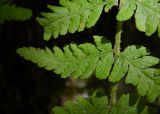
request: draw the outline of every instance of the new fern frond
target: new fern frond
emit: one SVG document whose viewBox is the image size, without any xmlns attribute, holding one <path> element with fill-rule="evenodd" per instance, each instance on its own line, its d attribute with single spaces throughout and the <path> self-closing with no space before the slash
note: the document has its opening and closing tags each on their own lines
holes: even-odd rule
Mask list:
<svg viewBox="0 0 160 114">
<path fill-rule="evenodd" d="M 54 114 L 148 114 L 148 107 L 143 108 L 141 112 L 138 112 L 137 110 L 137 106 L 138 102 L 135 104 L 131 106 L 130 107 L 129 100 L 129 95 L 127 94 L 128 95 L 123 95 L 116 104 L 111 106 L 109 105 L 107 96 L 97 97 L 93 95 L 86 99 L 82 97 L 78 97 L 75 102 L 71 102 L 69 101 L 65 103 L 63 107 L 57 107 L 53 108 L 53 110 Z"/>
<path fill-rule="evenodd" d="M 23 21 L 28 19 L 31 18 L 32 14 L 32 11 L 26 8 L 19 7 L 15 6 L 17 5 L 11 4 L 6 0 L 1 0 L 0 3 L 0 23 L 4 23 L 4 21 L 15 20 Z"/>
<path fill-rule="evenodd" d="M 61 7 L 48 5 L 48 8 L 54 12 L 50 13 L 42 13 L 43 18 L 37 18 L 38 22 L 44 27 L 44 38 L 45 40 L 49 40 L 53 34 L 54 39 L 55 38 L 56 38 L 60 35 L 64 35 L 68 33 L 66 32 L 73 33 L 77 31 L 83 31 L 85 27 L 89 28 L 95 25 L 95 24 L 99 18 L 102 12 L 104 5 L 106 5 L 107 1 L 105 0 L 65 0 L 60 0 L 60 5 L 62 5 Z M 112 6 L 116 4 L 114 3 L 112 3 L 107 5 L 106 9 L 110 9 L 111 7 Z M 112 1 L 114 0 L 110 0 Z"/>
<path fill-rule="evenodd" d="M 124 21 L 130 19 L 134 13 L 135 11 L 135 19 L 136 25 L 138 29 L 139 30 L 144 32 L 149 36 L 153 34 L 157 29 L 157 28 L 160 29 L 160 5 L 159 0 L 120 0 L 120 10 L 117 16 L 117 20 L 122 21 Z M 160 36 L 160 30 L 158 30 L 159 38 Z"/>
<path fill-rule="evenodd" d="M 96 45 L 95 45 L 88 43 L 82 44 L 78 46 L 75 44 L 71 44 L 63 48 L 63 51 L 57 47 L 53 47 L 54 53 L 49 49 L 47 47 L 45 50 L 41 49 L 38 48 L 38 49 L 32 47 L 28 48 L 21 48 L 17 50 L 17 53 L 24 57 L 26 59 L 38 64 L 38 66 L 43 67 L 48 70 L 53 70 L 55 73 L 60 74 L 61 74 L 61 77 L 64 78 L 71 76 L 75 78 L 88 78 L 95 70 L 96 72 L 97 78 L 104 79 L 108 76 L 113 63 L 113 59 L 112 46 L 110 42 L 104 42 L 105 40 L 104 38 L 99 36 L 96 36 L 94 37 L 95 41 Z"/>
</svg>

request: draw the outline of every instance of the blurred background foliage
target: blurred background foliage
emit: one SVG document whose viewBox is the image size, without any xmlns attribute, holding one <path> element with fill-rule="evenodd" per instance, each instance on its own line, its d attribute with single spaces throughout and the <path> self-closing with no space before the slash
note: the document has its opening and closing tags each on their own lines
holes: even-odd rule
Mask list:
<svg viewBox="0 0 160 114">
<path fill-rule="evenodd" d="M 32 10 L 32 18 L 26 21 L 7 21 L 0 25 L 0 104 L 1 114 L 49 114 L 52 107 L 56 105 L 61 105 L 67 100 L 74 100 L 75 95 L 83 95 L 87 97 L 89 91 L 93 89 L 97 89 L 107 94 L 109 93 L 110 89 L 110 83 L 106 80 L 98 80 L 93 76 L 89 79 L 83 81 L 81 80 L 75 81 L 71 79 L 62 79 L 57 75 L 52 72 L 45 71 L 44 69 L 39 68 L 34 64 L 30 62 L 23 59 L 16 54 L 16 49 L 20 47 L 26 46 L 43 47 L 47 46 L 51 48 L 55 45 L 61 47 L 71 42 L 74 42 L 78 44 L 86 42 L 93 42 L 92 35 L 102 35 L 107 37 L 113 44 L 116 26 L 116 19 L 117 9 L 116 7 L 112 8 L 109 13 L 103 13 L 95 26 L 82 32 L 73 34 L 68 34 L 64 36 L 60 36 L 57 40 L 52 38 L 49 42 L 43 41 L 43 29 L 35 19 L 37 16 L 41 16 L 40 12 L 50 11 L 47 8 L 47 4 L 58 5 L 58 0 L 11 0 L 17 5 Z M 135 26 L 134 18 L 130 20 L 125 22 L 123 31 L 122 46 L 122 50 L 129 45 L 145 45 L 150 51 L 152 53 L 150 54 L 160 58 L 160 39 L 158 38 L 156 33 L 150 37 L 145 36 L 144 33 L 138 31 Z M 120 93 L 128 91 L 132 91 L 132 89 L 130 88 L 127 90 L 120 91 Z M 158 101 L 155 106 L 159 107 L 158 106 Z"/>
</svg>

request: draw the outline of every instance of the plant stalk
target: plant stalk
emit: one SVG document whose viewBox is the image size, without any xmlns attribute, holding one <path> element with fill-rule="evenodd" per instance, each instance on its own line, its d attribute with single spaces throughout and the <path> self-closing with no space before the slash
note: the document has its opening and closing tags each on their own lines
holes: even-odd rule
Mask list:
<svg viewBox="0 0 160 114">
<path fill-rule="evenodd" d="M 117 29 L 115 38 L 114 51 L 115 56 L 114 54 L 115 59 L 119 56 L 120 52 L 121 36 L 122 32 L 122 30 L 123 22 L 121 22 L 117 21 Z"/>
<path fill-rule="evenodd" d="M 115 37 L 114 51 L 114 55 L 115 61 L 117 59 L 120 54 L 120 53 L 121 45 L 120 47 L 121 42 L 121 38 L 122 30 L 123 22 L 121 22 L 117 21 L 117 29 Z M 111 93 L 110 106 L 115 105 L 117 101 L 117 93 L 118 87 L 118 83 L 119 82 L 115 83 L 111 90 Z"/>
</svg>

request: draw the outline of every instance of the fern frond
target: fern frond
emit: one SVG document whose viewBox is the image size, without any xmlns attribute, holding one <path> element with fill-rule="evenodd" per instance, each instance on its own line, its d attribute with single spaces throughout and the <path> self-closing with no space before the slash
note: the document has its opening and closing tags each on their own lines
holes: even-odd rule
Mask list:
<svg viewBox="0 0 160 114">
<path fill-rule="evenodd" d="M 31 10 L 27 9 L 28 8 L 17 7 L 16 5 L 12 4 L 11 4 L 6 0 L 1 0 L 0 3 L 0 23 L 3 23 L 5 21 L 14 20 L 18 20 L 23 21 L 28 19 L 31 18 L 32 14 Z"/>
<path fill-rule="evenodd" d="M 30 60 L 34 63 L 37 63 L 39 67 L 43 67 L 48 70 L 53 70 L 55 73 L 60 74 L 62 78 L 67 78 L 65 77 L 73 76 L 73 78 L 88 78 L 93 72 L 97 72 L 96 73 L 97 78 L 101 79 L 105 79 L 108 75 L 113 63 L 113 59 L 112 46 L 110 42 L 106 41 L 105 42 L 105 38 L 98 36 L 94 36 L 95 41 L 95 45 L 88 43 L 82 44 L 78 46 L 75 44 L 71 44 L 63 48 L 63 52 L 60 48 L 56 47 L 53 48 L 54 52 L 54 54 L 50 49 L 46 48 L 45 50 L 41 49 L 37 49 L 32 47 L 28 48 L 21 48 L 17 50 L 17 53 L 24 57 L 25 59 Z"/>
<path fill-rule="evenodd" d="M 142 96 L 146 95 L 148 100 L 151 102 L 155 100 L 159 95 L 160 97 L 160 76 L 156 76 L 160 74 L 158 69 L 152 68 L 152 66 L 157 64 L 159 63 L 159 59 L 155 57 L 149 56 L 149 53 L 147 53 L 145 48 L 143 47 L 137 49 L 136 46 L 130 46 L 125 49 L 125 50 L 119 57 L 115 62 L 113 69 L 109 78 L 109 80 L 114 82 L 119 80 L 126 75 L 126 83 L 131 84 L 137 87 L 138 94 Z"/>
<path fill-rule="evenodd" d="M 115 105 L 111 106 L 110 106 L 108 102 L 108 98 L 106 96 L 100 97 L 92 96 L 87 99 L 81 98 L 83 97 L 78 97 L 75 102 L 71 102 L 69 101 L 65 103 L 63 107 L 57 107 L 53 108 L 53 110 L 54 114 L 144 114 L 145 111 L 145 114 L 149 114 L 148 113 L 147 105 L 142 111 L 143 112 L 138 113 L 137 110 L 137 104 L 135 104 L 132 106 L 129 105 L 129 95 L 123 95 Z"/>
<path fill-rule="evenodd" d="M 95 41 L 95 45 L 89 43 L 79 44 L 81 45 L 72 44 L 65 46 L 62 51 L 60 48 L 56 47 L 53 48 L 53 53 L 50 49 L 46 48 L 45 50 L 43 49 L 37 49 L 32 47 L 26 48 L 26 47 L 17 49 L 17 53 L 25 58 L 25 59 L 30 60 L 34 63 L 38 64 L 39 67 L 43 67 L 47 70 L 52 70 L 57 74 L 61 74 L 61 77 L 64 78 L 71 76 L 74 78 L 79 78 L 83 79 L 88 77 L 95 73 L 97 78 L 100 79 L 106 79 L 109 75 L 109 81 L 114 82 L 118 81 L 124 77 L 126 74 L 126 83 L 132 84 L 133 85 L 137 87 L 137 92 L 138 90 L 139 95 L 144 96 L 146 95 L 148 100 L 152 102 L 153 101 L 159 96 L 160 96 L 160 70 L 151 67 L 159 63 L 159 59 L 155 57 L 149 56 L 149 53 L 146 52 L 146 48 L 142 47 L 138 49 L 134 46 L 130 46 L 126 48 L 124 52 L 122 52 L 118 58 L 114 61 L 113 54 L 112 46 L 110 42 L 106 41 L 104 37 L 98 36 L 94 36 Z M 111 69 L 113 65 L 113 69 L 111 71 Z"/>
<path fill-rule="evenodd" d="M 53 34 L 54 39 L 55 38 L 56 38 L 60 35 L 64 35 L 68 33 L 66 32 L 73 33 L 77 31 L 83 31 L 85 27 L 88 28 L 89 28 L 95 25 L 95 24 L 99 18 L 102 12 L 104 5 L 107 4 L 108 1 L 104 0 L 66 0 L 60 0 L 60 5 L 62 6 L 54 6 L 48 5 L 48 8 L 52 10 L 54 12 L 48 13 L 42 13 L 43 18 L 37 18 L 38 22 L 44 27 L 44 38 L 45 40 L 49 40 Z M 109 4 L 108 6 L 109 8 L 114 5 L 113 4 Z"/>
<path fill-rule="evenodd" d="M 158 0 L 121 0 L 120 6 L 121 4 L 120 10 L 117 16 L 117 20 L 122 21 L 130 19 L 131 17 L 134 13 L 135 11 L 135 19 L 136 25 L 138 29 L 139 30 L 146 33 L 146 35 L 150 36 L 151 35 L 157 30 L 157 28 L 160 29 L 160 4 Z M 158 33 L 160 37 L 160 32 L 158 29 L 158 32 Z"/>
</svg>

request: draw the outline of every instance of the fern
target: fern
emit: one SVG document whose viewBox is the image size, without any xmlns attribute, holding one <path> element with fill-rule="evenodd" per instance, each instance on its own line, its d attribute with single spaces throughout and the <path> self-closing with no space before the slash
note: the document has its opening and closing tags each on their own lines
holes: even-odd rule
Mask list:
<svg viewBox="0 0 160 114">
<path fill-rule="evenodd" d="M 32 14 L 31 10 L 27 9 L 28 8 L 23 8 L 15 6 L 16 5 L 11 4 L 6 0 L 1 0 L 0 3 L 0 23 L 4 23 L 4 21 L 14 20 L 18 20 L 23 21 L 28 19 L 31 18 Z"/>
<path fill-rule="evenodd" d="M 139 30 L 144 32 L 149 36 L 153 34 L 157 29 L 157 28 L 160 29 L 160 5 L 159 0 L 120 0 L 121 3 L 119 4 L 121 5 L 120 10 L 117 16 L 117 20 L 122 21 L 129 20 L 134 13 L 135 11 L 135 17 L 136 25 L 138 29 Z M 158 30 L 158 33 L 160 37 L 160 30 Z"/>
<path fill-rule="evenodd" d="M 148 55 L 145 48 L 143 47 L 142 47 L 138 49 L 137 50 L 135 46 L 130 46 L 125 49 L 125 50 L 119 57 L 115 62 L 113 69 L 110 75 L 109 80 L 114 82 L 118 81 L 123 77 L 124 77 L 127 72 L 126 81 L 126 83 L 129 83 L 135 85 L 133 86 L 137 86 L 137 90 L 139 94 L 139 95 L 143 96 L 146 95 L 149 101 L 152 102 L 160 95 L 160 76 L 156 76 L 159 75 L 159 70 L 155 69 L 156 68 L 151 68 L 151 66 L 158 64 L 159 60 L 159 59 Z"/>
<path fill-rule="evenodd" d="M 65 35 L 68 31 L 69 33 L 73 33 L 76 31 L 83 31 L 85 27 L 89 28 L 93 26 L 97 21 L 98 20 L 101 13 L 102 13 L 103 7 L 107 2 L 104 0 L 64 0 L 60 0 L 61 7 L 48 5 L 48 8 L 54 12 L 52 13 L 42 13 L 42 16 L 45 18 L 37 18 L 38 22 L 44 27 L 44 38 L 45 40 L 49 40 L 52 35 L 53 35 L 54 38 L 56 38 L 60 35 Z M 110 9 L 111 7 L 111 6 L 115 5 L 115 3 L 111 3 L 106 6 L 106 9 Z M 109 0 L 112 1 L 114 0 Z"/>
<path fill-rule="evenodd" d="M 108 98 L 105 96 L 101 97 L 97 97 L 93 95 L 90 98 L 86 99 L 82 98 L 84 97 L 78 97 L 75 102 L 71 102 L 69 101 L 65 103 L 63 107 L 57 107 L 53 108 L 53 110 L 54 114 L 144 114 L 148 114 L 148 107 L 146 107 L 139 113 L 138 113 L 137 108 L 137 103 L 131 106 L 129 104 L 129 95 L 127 94 L 122 96 L 117 103 L 111 106 L 108 102 Z"/>
<path fill-rule="evenodd" d="M 96 69 L 97 78 L 104 79 L 109 75 L 109 72 L 111 68 L 113 61 L 112 47 L 111 43 L 107 42 L 104 38 L 99 36 L 94 36 L 95 40 L 96 46 L 92 44 L 88 43 L 82 44 L 78 46 L 75 44 L 71 44 L 63 48 L 64 52 L 57 47 L 53 47 L 54 53 L 49 49 L 47 47 L 45 50 L 41 49 L 37 49 L 32 47 L 28 48 L 21 48 L 17 50 L 17 53 L 24 57 L 25 59 L 30 60 L 35 63 L 38 63 L 38 66 L 43 67 L 48 70 L 54 70 L 55 73 L 60 74 L 62 78 L 66 78 L 67 77 L 72 76 L 75 78 L 88 78 Z M 105 44 L 104 42 L 105 40 Z"/>
<path fill-rule="evenodd" d="M 53 36 L 55 38 L 59 37 L 59 35 L 64 35 L 68 33 L 73 33 L 77 31 L 82 31 L 86 28 L 89 28 L 95 25 L 101 14 L 104 7 L 107 13 L 113 6 L 119 6 L 119 11 L 117 17 L 117 31 L 115 37 L 115 42 L 113 50 L 112 48 L 112 44 L 102 36 L 94 36 L 94 44 L 89 43 L 79 44 L 81 45 L 71 44 L 66 46 L 62 49 L 56 46 L 53 49 L 53 51 L 46 47 L 45 49 L 30 47 L 29 48 L 25 47 L 17 49 L 18 54 L 26 59 L 31 61 L 39 66 L 44 68 L 47 70 L 51 70 L 57 74 L 60 74 L 62 78 L 72 77 L 76 79 L 77 78 L 89 78 L 94 72 L 98 79 L 104 79 L 108 78 L 109 82 L 118 83 L 123 77 L 126 84 L 131 84 L 136 87 L 139 96 L 145 96 L 149 102 L 154 102 L 158 96 L 160 98 L 160 69 L 154 68 L 159 62 L 158 58 L 150 56 L 145 47 L 128 46 L 125 50 L 121 52 L 120 49 L 121 37 L 123 21 L 130 19 L 135 13 L 135 20 L 137 28 L 141 31 L 145 32 L 148 36 L 153 34 L 158 28 L 158 33 L 160 38 L 160 0 L 60 0 L 60 6 L 54 6 L 48 5 L 48 8 L 53 12 L 47 13 L 42 13 L 43 18 L 36 18 L 39 22 L 44 28 L 44 39 L 48 40 Z M 52 111 L 56 114 L 124 114 L 149 114 L 147 105 L 141 112 L 137 111 L 138 100 L 133 106 L 130 106 L 129 101 L 129 95 L 122 95 L 117 102 L 117 94 L 118 84 L 116 84 L 112 87 L 111 94 L 111 99 L 108 104 L 108 99 L 106 96 L 98 98 L 95 94 L 87 99 L 80 97 L 79 96 L 75 102 L 66 102 L 63 107 L 55 107 Z"/>
<path fill-rule="evenodd" d="M 55 73 L 60 74 L 62 78 L 65 78 L 71 76 L 74 78 L 87 78 L 93 74 L 95 72 L 97 78 L 102 79 L 106 79 L 109 75 L 109 81 L 113 82 L 117 82 L 127 74 L 126 79 L 126 83 L 129 83 L 135 86 L 137 86 L 137 90 L 139 94 L 139 95 L 143 96 L 146 95 L 149 101 L 152 102 L 159 96 L 160 96 L 160 77 L 155 75 L 157 75 L 158 70 L 150 67 L 159 63 L 159 59 L 148 55 L 145 48 L 143 47 L 142 47 L 138 49 L 137 50 L 135 46 L 130 46 L 126 48 L 124 52 L 120 54 L 120 56 L 116 59 L 115 63 L 113 57 L 113 53 L 111 43 L 102 43 L 103 39 L 99 36 L 94 36 L 95 40 L 96 46 L 92 44 L 88 43 L 82 44 L 78 46 L 75 44 L 70 44 L 70 46 L 67 46 L 63 48 L 64 52 L 57 47 L 53 47 L 54 53 L 49 49 L 47 47 L 45 50 L 41 49 L 37 49 L 32 47 L 28 48 L 21 48 L 17 50 L 18 53 L 26 59 L 38 64 L 38 66 L 43 67 L 48 70 L 54 70 Z M 114 62 L 114 65 L 112 71 L 111 69 Z"/>
</svg>

